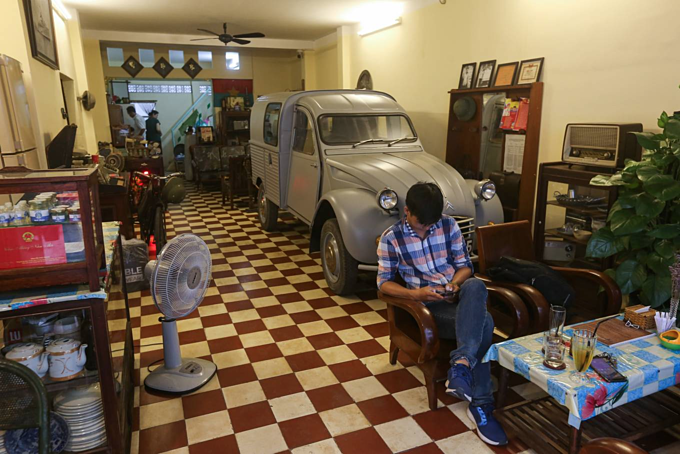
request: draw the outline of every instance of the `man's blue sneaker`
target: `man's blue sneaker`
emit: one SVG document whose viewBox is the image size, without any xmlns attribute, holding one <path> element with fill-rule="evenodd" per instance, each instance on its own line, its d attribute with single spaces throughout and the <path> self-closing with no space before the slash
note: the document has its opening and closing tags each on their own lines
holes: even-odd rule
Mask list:
<svg viewBox="0 0 680 454">
<path fill-rule="evenodd" d="M 472 401 L 473 389 L 473 377 L 471 369 L 465 365 L 461 364 L 455 364 L 448 370 L 448 378 L 446 382 L 446 392 L 462 400 Z"/>
<path fill-rule="evenodd" d="M 477 428 L 478 435 L 485 443 L 496 446 L 506 445 L 509 442 L 506 434 L 498 420 L 493 416 L 494 406 L 492 403 L 479 406 L 469 405 L 467 412 L 469 419 L 474 422 Z"/>
</svg>

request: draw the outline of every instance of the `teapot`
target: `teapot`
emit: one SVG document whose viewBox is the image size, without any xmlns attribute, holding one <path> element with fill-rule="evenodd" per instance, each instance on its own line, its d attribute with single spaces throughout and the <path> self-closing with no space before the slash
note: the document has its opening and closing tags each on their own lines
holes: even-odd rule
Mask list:
<svg viewBox="0 0 680 454">
<path fill-rule="evenodd" d="M 47 346 L 47 351 L 49 354 L 49 373 L 50 379 L 58 381 L 65 381 L 77 377 L 83 370 L 86 360 L 85 350 L 88 344 L 82 344 L 78 341 L 70 338 L 61 338 L 54 341 Z"/>
<path fill-rule="evenodd" d="M 49 354 L 44 352 L 43 346 L 33 343 L 23 343 L 15 345 L 6 355 L 6 359 L 18 362 L 28 367 L 36 373 L 40 378 L 44 377 L 48 370 L 49 365 L 48 358 Z"/>
</svg>

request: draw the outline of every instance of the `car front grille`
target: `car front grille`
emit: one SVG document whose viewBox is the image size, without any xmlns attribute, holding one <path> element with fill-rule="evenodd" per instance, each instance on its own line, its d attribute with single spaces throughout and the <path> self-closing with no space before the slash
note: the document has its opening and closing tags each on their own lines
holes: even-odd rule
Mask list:
<svg viewBox="0 0 680 454">
<path fill-rule="evenodd" d="M 474 240 L 475 226 L 474 222 L 474 218 L 463 216 L 453 216 L 457 223 L 466 242 L 468 252 L 471 260 L 475 260 L 479 258 L 475 253 L 473 248 Z"/>
</svg>

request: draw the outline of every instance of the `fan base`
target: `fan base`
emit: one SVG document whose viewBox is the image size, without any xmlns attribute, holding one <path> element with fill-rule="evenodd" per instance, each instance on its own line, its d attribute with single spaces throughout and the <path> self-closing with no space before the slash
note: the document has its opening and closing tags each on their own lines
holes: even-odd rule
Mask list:
<svg viewBox="0 0 680 454">
<path fill-rule="evenodd" d="M 146 387 L 159 391 L 169 393 L 178 393 L 180 394 L 192 392 L 200 388 L 210 380 L 216 372 L 217 367 L 214 363 L 204 360 L 192 358 L 182 358 L 181 366 L 167 370 L 164 365 L 157 368 L 147 376 L 144 383 Z"/>
</svg>

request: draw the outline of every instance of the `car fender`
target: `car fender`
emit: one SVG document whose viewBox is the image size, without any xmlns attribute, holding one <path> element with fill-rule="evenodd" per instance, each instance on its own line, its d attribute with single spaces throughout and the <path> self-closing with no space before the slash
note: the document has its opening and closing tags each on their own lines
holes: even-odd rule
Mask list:
<svg viewBox="0 0 680 454">
<path fill-rule="evenodd" d="M 483 226 L 491 223 L 496 224 L 504 223 L 504 218 L 502 202 L 497 194 L 490 200 L 484 200 L 478 197 L 475 193 L 474 188 L 478 181 L 479 180 L 465 179 L 472 195 L 475 205 L 475 226 Z"/>
<path fill-rule="evenodd" d="M 399 220 L 398 215 L 389 215 L 377 205 L 375 192 L 360 188 L 345 188 L 330 191 L 323 195 L 317 206 L 312 225 L 312 236 L 310 244 L 310 251 L 319 251 L 320 232 L 327 219 L 335 217 L 338 222 L 345 246 L 352 257 L 360 263 L 377 264 L 377 250 L 376 239 L 388 228 Z"/>
</svg>

